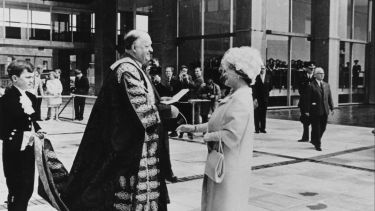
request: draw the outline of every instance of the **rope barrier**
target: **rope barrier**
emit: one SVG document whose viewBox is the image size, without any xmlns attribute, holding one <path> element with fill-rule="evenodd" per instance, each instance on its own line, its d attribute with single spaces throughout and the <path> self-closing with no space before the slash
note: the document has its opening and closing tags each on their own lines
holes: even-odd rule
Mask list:
<svg viewBox="0 0 375 211">
<path fill-rule="evenodd" d="M 58 97 L 65 98 L 80 97 L 90 98 L 93 99 L 97 99 L 97 96 L 87 95 L 72 94 L 70 95 L 65 95 L 55 96 L 47 95 L 41 96 L 39 95 L 35 97 L 40 98 L 54 98 Z"/>
</svg>

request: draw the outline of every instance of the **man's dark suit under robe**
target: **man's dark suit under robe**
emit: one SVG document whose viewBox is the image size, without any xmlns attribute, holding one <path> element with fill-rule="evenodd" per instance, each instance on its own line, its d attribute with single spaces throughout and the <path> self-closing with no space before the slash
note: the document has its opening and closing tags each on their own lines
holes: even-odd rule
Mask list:
<svg viewBox="0 0 375 211">
<path fill-rule="evenodd" d="M 3 140 L 3 167 L 8 189 L 8 210 L 22 211 L 27 209 L 27 204 L 33 193 L 35 164 L 34 157 L 34 150 L 32 146 L 27 146 L 24 151 L 21 151 L 21 146 L 24 134 L 24 131 L 31 131 L 33 126 L 35 131 L 40 130 L 40 127 L 36 121 L 37 117 L 35 112 L 30 115 L 25 113 L 20 102 L 21 93 L 14 85 L 10 89 L 8 89 L 4 96 L 0 98 L 0 139 Z M 36 111 L 37 99 L 33 94 L 26 92 L 27 97 L 31 100 L 34 111 Z"/>
</svg>

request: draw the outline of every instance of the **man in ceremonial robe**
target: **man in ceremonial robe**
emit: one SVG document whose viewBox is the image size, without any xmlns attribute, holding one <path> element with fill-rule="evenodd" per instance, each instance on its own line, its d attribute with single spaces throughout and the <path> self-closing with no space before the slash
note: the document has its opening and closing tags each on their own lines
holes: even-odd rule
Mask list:
<svg viewBox="0 0 375 211">
<path fill-rule="evenodd" d="M 71 211 L 79 211 L 94 210 L 98 211 L 121 210 L 155 210 L 162 211 L 167 210 L 168 196 L 165 180 L 166 176 L 167 151 L 162 139 L 166 138 L 163 125 L 168 118 L 175 118 L 179 112 L 176 107 L 160 103 L 160 98 L 147 74 L 142 68 L 149 61 L 152 51 L 150 36 L 145 32 L 134 30 L 128 33 L 124 38 L 125 56 L 112 65 L 104 82 L 93 109 L 71 170 L 66 188 L 62 194 L 62 198 Z"/>
</svg>

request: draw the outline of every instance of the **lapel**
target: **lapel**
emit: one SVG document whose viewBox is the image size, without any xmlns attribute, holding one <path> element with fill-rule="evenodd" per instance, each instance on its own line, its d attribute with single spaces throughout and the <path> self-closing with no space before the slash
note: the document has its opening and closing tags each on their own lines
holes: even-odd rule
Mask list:
<svg viewBox="0 0 375 211">
<path fill-rule="evenodd" d="M 324 82 L 325 81 L 321 81 L 321 90 L 323 97 L 325 94 L 325 86 L 326 86 Z"/>
<path fill-rule="evenodd" d="M 20 102 L 20 96 L 22 95 L 20 91 L 13 85 L 10 89 L 9 92 L 9 94 L 14 95 L 16 100 L 18 106 L 19 105 L 21 108 L 22 106 Z"/>
<path fill-rule="evenodd" d="M 322 98 L 324 94 L 323 91 L 323 87 L 321 87 L 320 86 L 316 80 L 313 80 L 312 84 L 316 87 L 315 88 L 320 95 Z M 323 82 L 322 85 L 323 86 Z"/>
<path fill-rule="evenodd" d="M 14 97 L 10 97 L 10 99 L 14 99 L 14 102 L 13 100 L 10 102 L 13 102 L 12 107 L 14 106 L 14 108 L 16 112 L 17 113 L 21 113 L 27 115 L 25 114 L 20 101 L 21 93 L 18 89 L 18 87 L 17 89 L 14 85 L 8 90 L 8 94 Z"/>
<path fill-rule="evenodd" d="M 17 88 L 13 85 L 10 89 L 9 91 L 11 91 L 11 93 L 18 97 L 22 96 L 21 95 L 20 91 L 17 89 L 19 88 Z"/>
</svg>

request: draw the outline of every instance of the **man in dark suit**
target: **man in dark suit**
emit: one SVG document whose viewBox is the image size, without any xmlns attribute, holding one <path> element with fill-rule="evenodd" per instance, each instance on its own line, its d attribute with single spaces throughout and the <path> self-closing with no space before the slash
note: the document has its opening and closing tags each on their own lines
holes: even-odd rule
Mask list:
<svg viewBox="0 0 375 211">
<path fill-rule="evenodd" d="M 3 163 L 4 173 L 8 190 L 8 210 L 13 211 L 26 211 L 29 200 L 33 193 L 35 165 L 33 143 L 29 142 L 34 130 L 39 138 L 43 138 L 43 134 L 40 127 L 36 121 L 37 117 L 36 113 L 37 99 L 34 95 L 26 91 L 32 87 L 34 78 L 33 67 L 27 62 L 19 60 L 15 60 L 8 66 L 7 70 L 13 84 L 7 91 L 4 96 L 0 98 L 0 139 L 3 140 Z"/>
<path fill-rule="evenodd" d="M 179 84 L 179 82 L 177 78 L 173 76 L 174 70 L 174 68 L 170 66 L 169 66 L 165 68 L 165 76 L 166 76 L 163 84 L 166 90 L 165 96 L 171 97 L 180 91 Z M 169 121 L 169 127 L 172 128 L 177 128 L 177 119 L 173 119 Z M 176 131 L 174 130 L 168 135 L 171 137 L 177 137 L 178 135 Z"/>
<path fill-rule="evenodd" d="M 266 133 L 266 114 L 268 105 L 269 93 L 272 89 L 272 76 L 270 72 L 266 71 L 266 69 L 263 65 L 261 68 L 260 74 L 256 77 L 255 85 L 254 83 L 253 90 L 253 95 L 255 107 L 254 114 L 255 129 L 255 133 Z"/>
<path fill-rule="evenodd" d="M 321 151 L 321 139 L 323 134 L 326 129 L 327 121 L 330 109 L 333 115 L 333 103 L 329 84 L 323 81 L 324 75 L 324 71 L 321 67 L 316 67 L 314 74 L 315 80 L 311 82 L 311 83 L 307 88 L 305 94 L 304 107 L 305 115 L 310 117 L 312 128 L 311 138 L 311 142 L 315 147 L 316 151 Z"/>
<path fill-rule="evenodd" d="M 81 70 L 76 69 L 75 72 L 76 76 L 75 81 L 75 86 L 74 93 L 80 95 L 87 95 L 89 90 L 89 83 L 88 78 L 83 75 L 81 71 Z M 83 117 L 85 105 L 85 97 L 75 97 L 74 101 L 75 115 L 75 119 L 80 121 L 83 120 Z"/>
<path fill-rule="evenodd" d="M 359 60 L 354 60 L 354 64 L 352 68 L 353 76 L 352 82 L 353 86 L 353 88 L 358 88 L 359 82 L 359 75 L 361 71 L 361 65 L 358 64 Z"/>
<path fill-rule="evenodd" d="M 310 62 L 305 64 L 305 71 L 302 73 L 298 89 L 300 97 L 300 99 L 298 105 L 300 109 L 301 114 L 300 119 L 303 125 L 303 133 L 302 138 L 297 142 L 308 142 L 309 140 L 309 133 L 310 119 L 309 117 L 305 115 L 305 111 L 303 105 L 305 104 L 303 103 L 305 91 L 306 89 L 313 80 L 315 80 L 313 74 L 315 67 L 314 63 Z"/>
<path fill-rule="evenodd" d="M 166 87 L 167 91 L 166 96 L 172 97 L 175 94 L 179 91 L 179 87 L 178 86 L 179 82 L 177 78 L 173 76 L 174 68 L 172 67 L 166 67 L 165 71 L 165 75 L 166 77 L 163 84 Z"/>
<path fill-rule="evenodd" d="M 167 90 L 165 86 L 161 83 L 161 77 L 157 74 L 152 76 L 152 81 L 154 86 L 158 93 L 161 97 L 167 96 L 166 93 L 167 95 Z"/>
</svg>

